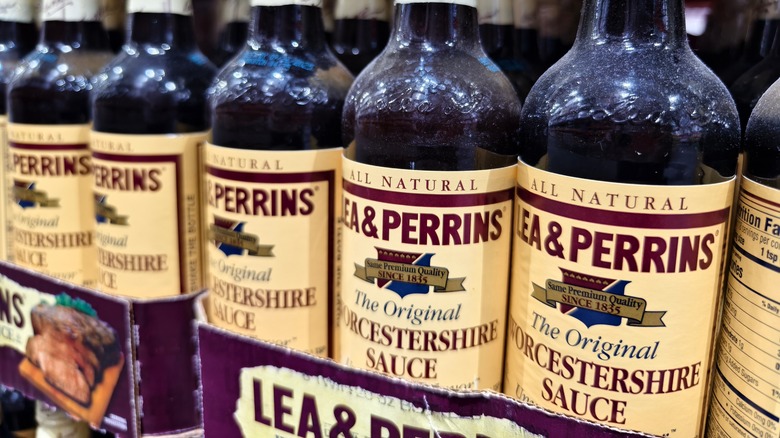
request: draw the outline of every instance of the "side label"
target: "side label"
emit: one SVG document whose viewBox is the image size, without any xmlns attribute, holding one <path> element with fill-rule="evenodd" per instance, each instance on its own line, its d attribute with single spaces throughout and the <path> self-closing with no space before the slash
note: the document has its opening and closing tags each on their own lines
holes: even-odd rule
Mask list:
<svg viewBox="0 0 780 438">
<path fill-rule="evenodd" d="M 337 202 L 340 196 L 340 170 L 341 148 L 312 151 L 248 151 L 221 147 L 209 144 L 205 153 L 207 204 L 206 208 L 209 300 L 209 321 L 220 327 L 270 342 L 324 356 L 328 354 L 329 302 L 335 292 L 335 262 Z"/>
<path fill-rule="evenodd" d="M 713 398 L 711 403 L 707 437 L 757 436 L 762 437 L 779 436 L 780 427 L 780 301 L 780 191 L 759 184 L 747 178 L 743 178 L 736 215 L 736 222 L 717 357 L 714 372 Z"/>
<path fill-rule="evenodd" d="M 0 114 L 0 194 L 2 194 L 2 205 L 0 205 L 0 260 L 8 261 L 12 261 L 13 248 L 11 239 L 13 227 L 10 215 L 10 211 L 13 207 L 13 181 L 12 177 L 13 167 L 11 164 L 9 147 L 8 143 L 7 120 L 7 116 Z"/>
<path fill-rule="evenodd" d="M 203 287 L 200 216 L 199 155 L 206 133 L 167 135 L 128 135 L 93 132 L 91 142 L 94 170 L 94 198 L 96 227 L 96 241 L 99 271 L 99 289 L 107 293 L 140 298 L 156 298 L 198 291 Z"/>
<path fill-rule="evenodd" d="M 454 389 L 500 389 L 511 234 L 512 190 L 515 171 L 513 166 L 494 170 L 462 172 L 434 172 L 399 170 L 366 165 L 345 159 L 344 166 L 342 289 L 339 322 L 341 363 Z"/>
<path fill-rule="evenodd" d="M 598 182 L 557 175 L 519 163 L 509 328 L 508 333 L 505 393 L 567 415 L 658 435 L 686 437 L 702 436 L 701 425 L 706 406 L 714 330 L 720 294 L 723 253 L 733 197 L 734 180 L 699 186 L 647 186 Z"/>
<path fill-rule="evenodd" d="M 34 125 L 10 123 L 8 127 L 10 158 L 13 168 L 13 259 L 19 265 L 76 284 L 94 288 L 97 275 L 96 254 L 93 239 L 94 228 L 91 178 L 92 166 L 88 147 L 89 137 L 89 125 Z"/>
</svg>

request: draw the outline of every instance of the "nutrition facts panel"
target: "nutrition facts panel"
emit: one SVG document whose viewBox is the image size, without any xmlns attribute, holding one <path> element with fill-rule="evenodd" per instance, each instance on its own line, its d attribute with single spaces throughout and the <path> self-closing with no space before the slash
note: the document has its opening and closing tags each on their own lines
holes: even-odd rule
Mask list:
<svg viewBox="0 0 780 438">
<path fill-rule="evenodd" d="M 708 437 L 778 437 L 780 432 L 780 192 L 745 179 L 737 208 L 733 249 L 730 262 L 716 364 L 708 430 Z"/>
</svg>

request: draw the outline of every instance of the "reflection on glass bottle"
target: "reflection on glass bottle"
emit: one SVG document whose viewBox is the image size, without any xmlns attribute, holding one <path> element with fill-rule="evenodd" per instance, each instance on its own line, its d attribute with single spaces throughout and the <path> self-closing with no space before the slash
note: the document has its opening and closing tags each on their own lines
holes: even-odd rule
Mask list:
<svg viewBox="0 0 780 438">
<path fill-rule="evenodd" d="M 334 51 L 341 62 L 351 71 L 353 75 L 357 75 L 385 48 L 390 34 L 389 19 L 394 9 L 388 9 L 385 0 L 336 0 L 334 30 L 332 46 Z"/>
</svg>

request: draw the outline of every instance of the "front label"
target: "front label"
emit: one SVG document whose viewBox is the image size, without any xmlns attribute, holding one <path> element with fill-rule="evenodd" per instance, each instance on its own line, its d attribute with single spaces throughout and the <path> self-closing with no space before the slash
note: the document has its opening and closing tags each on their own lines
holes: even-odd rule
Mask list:
<svg viewBox="0 0 780 438">
<path fill-rule="evenodd" d="M 9 213 L 12 208 L 13 202 L 12 178 L 11 174 L 13 170 L 10 159 L 9 152 L 7 129 L 7 115 L 0 115 L 0 193 L 2 193 L 2 205 L 0 205 L 0 260 L 8 261 L 12 261 L 13 248 L 11 239 L 13 227 Z"/>
<path fill-rule="evenodd" d="M 342 287 L 339 322 L 341 345 L 340 362 L 434 385 L 462 389 L 500 389 L 505 325 L 514 167 L 485 171 L 451 172 L 408 171 L 366 165 L 344 159 L 344 169 Z"/>
<path fill-rule="evenodd" d="M 192 15 L 192 0 L 127 0 L 128 4 L 127 9 L 128 13 L 163 13 L 185 15 Z"/>
<path fill-rule="evenodd" d="M 715 364 L 713 392 L 708 427 L 708 437 L 735 437 L 742 436 L 775 437 L 780 433 L 780 388 L 777 383 L 780 370 L 780 249 L 780 190 L 769 188 L 744 177 L 736 213 L 735 233 L 729 271 L 717 359 Z"/>
<path fill-rule="evenodd" d="M 217 326 L 256 338 L 323 356 L 328 354 L 328 317 L 329 301 L 334 294 L 337 202 L 340 195 L 340 170 L 341 148 L 312 151 L 248 151 L 221 147 L 209 144 L 205 152 L 207 203 L 206 211 L 208 264 L 209 310 L 210 322 Z"/>
<path fill-rule="evenodd" d="M 345 1 L 337 1 L 335 11 L 335 20 L 348 19 L 373 20 L 388 21 L 389 15 L 386 2 L 383 0 L 349 0 Z"/>
<path fill-rule="evenodd" d="M 72 22 L 79 21 L 99 21 L 100 17 L 99 4 L 99 0 L 81 0 L 77 1 L 65 0 L 42 0 L 41 9 L 41 17 L 42 21 L 68 21 Z"/>
<path fill-rule="evenodd" d="M 92 170 L 89 149 L 89 125 L 33 125 L 9 123 L 8 131 L 13 183 L 12 213 L 13 227 L 13 259 L 19 265 L 76 284 L 93 287 L 97 276 L 96 255 L 93 239 L 94 227 L 92 193 Z"/>
<path fill-rule="evenodd" d="M 33 1 L 29 0 L 0 0 L 0 21 L 28 23 L 32 22 L 34 18 Z"/>
<path fill-rule="evenodd" d="M 538 26 L 537 21 L 538 7 L 537 0 L 514 0 L 513 3 L 514 27 L 520 29 L 536 29 Z"/>
<path fill-rule="evenodd" d="M 479 24 L 506 25 L 512 25 L 514 20 L 512 0 L 478 0 L 477 5 L 479 16 Z"/>
<path fill-rule="evenodd" d="M 506 393 L 549 409 L 614 426 L 660 435 L 686 437 L 699 436 L 708 388 L 712 340 L 719 295 L 723 253 L 735 181 L 698 186 L 645 186 L 588 181 L 554 174 L 519 164 L 505 389 Z"/>
<path fill-rule="evenodd" d="M 156 298 L 194 292 L 202 288 L 199 172 L 198 168 L 200 148 L 206 137 L 205 133 L 166 135 L 128 135 L 93 132 L 91 144 L 94 169 L 94 194 L 95 216 L 97 223 L 96 238 L 99 272 L 99 289 L 107 293 L 140 298 Z"/>
</svg>

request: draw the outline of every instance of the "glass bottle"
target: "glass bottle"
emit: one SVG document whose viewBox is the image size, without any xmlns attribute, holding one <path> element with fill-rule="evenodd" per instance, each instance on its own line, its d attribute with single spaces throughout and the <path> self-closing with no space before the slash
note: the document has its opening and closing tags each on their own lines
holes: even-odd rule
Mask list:
<svg viewBox="0 0 780 438">
<path fill-rule="evenodd" d="M 390 32 L 389 17 L 392 11 L 387 9 L 386 0 L 336 0 L 334 18 L 334 27 L 332 47 L 339 60 L 356 76 L 383 50 L 387 43 Z"/>
<path fill-rule="evenodd" d="M 696 42 L 696 55 L 719 75 L 735 63 L 743 52 L 746 33 L 752 21 L 750 0 L 717 0 L 712 3 L 712 11 L 707 17 L 707 23 L 704 32 Z"/>
<path fill-rule="evenodd" d="M 429 1 L 397 1 L 395 23 L 388 47 L 355 82 L 345 105 L 343 124 L 346 149 L 344 163 L 344 218 L 342 254 L 342 294 L 339 307 L 340 354 L 335 358 L 341 363 L 453 389 L 500 388 L 509 255 L 511 194 L 517 156 L 520 102 L 507 79 L 485 53 L 479 40 L 477 0 Z M 429 343 L 416 343 L 423 330 L 434 334 Z M 360 327 L 375 327 L 383 335 L 375 336 Z M 486 336 L 471 336 L 478 331 Z"/>
<path fill-rule="evenodd" d="M 23 396 L 21 392 L 8 388 L 0 388 L 0 406 L 2 409 L 2 422 L 0 425 L 0 436 L 12 438 L 35 438 L 36 428 L 37 425 L 35 417 L 36 404 L 34 400 L 29 399 Z"/>
<path fill-rule="evenodd" d="M 14 260 L 17 264 L 69 282 L 94 287 L 97 275 L 91 184 L 91 165 L 88 147 L 91 116 L 90 106 L 91 78 L 110 58 L 107 36 L 99 20 L 98 0 L 90 0 L 64 4 L 57 0 L 43 0 L 41 13 L 43 22 L 40 43 L 22 62 L 8 89 L 8 130 L 13 182 Z"/>
<path fill-rule="evenodd" d="M 336 217 L 341 181 L 339 166 L 342 150 L 340 121 L 344 100 L 353 77 L 328 49 L 324 35 L 320 0 L 252 0 L 249 38 L 246 47 L 217 75 L 209 100 L 213 123 L 212 136 L 205 153 L 206 219 L 209 237 L 206 244 L 209 270 L 207 283 L 211 291 L 208 310 L 210 322 L 225 329 L 322 356 L 329 355 L 328 322 L 329 303 L 335 292 Z M 251 299 L 242 299 L 236 291 L 254 291 Z"/>
<path fill-rule="evenodd" d="M 212 59 L 215 65 L 222 66 L 225 64 L 241 50 L 246 43 L 248 32 L 248 23 L 250 12 L 249 0 L 225 0 L 222 11 L 222 19 L 224 23 L 218 37 L 217 49 Z"/>
<path fill-rule="evenodd" d="M 110 48 L 112 52 L 117 53 L 125 41 L 126 34 L 125 30 L 126 12 L 126 0 L 101 0 L 102 16 L 102 21 L 108 35 Z"/>
<path fill-rule="evenodd" d="M 758 101 L 764 93 L 780 76 L 780 24 L 780 2 L 772 4 L 778 8 L 776 17 L 768 21 L 772 24 L 764 25 L 764 39 L 771 41 L 770 45 L 763 59 L 749 69 L 734 81 L 730 89 L 736 103 L 743 129 L 745 129 L 752 111 Z"/>
<path fill-rule="evenodd" d="M 761 0 L 753 0 L 750 4 L 749 15 L 751 19 L 743 49 L 739 57 L 735 62 L 723 69 L 719 76 L 726 85 L 730 87 L 739 77 L 756 64 L 761 61 L 771 45 L 775 30 L 773 29 L 778 25 L 778 20 L 767 19 L 766 9 L 769 7 Z M 766 33 L 763 31 L 767 28 L 771 28 Z"/>
<path fill-rule="evenodd" d="M 505 393 L 558 412 L 656 435 L 702 436 L 711 355 L 734 182 L 740 135 L 737 111 L 725 87 L 690 49 L 684 27 L 683 0 L 627 2 L 620 0 L 586 0 L 580 27 L 573 49 L 538 80 L 522 111 L 521 137 L 524 147 L 519 166 L 505 386 Z"/>
<path fill-rule="evenodd" d="M 205 141 L 209 123 L 206 101 L 206 91 L 215 73 L 215 68 L 198 49 L 195 41 L 190 2 L 185 0 L 130 0 L 128 4 L 129 36 L 120 53 L 97 77 L 93 98 L 94 119 L 91 146 L 95 171 L 94 186 L 98 241 L 99 289 L 107 293 L 142 298 L 158 298 L 199 291 L 203 286 L 200 221 L 198 165 L 200 145 Z"/>
<path fill-rule="evenodd" d="M 718 344 L 709 415 L 707 436 L 714 438 L 739 436 L 746 430 L 757 436 L 774 434 L 779 425 L 780 401 L 771 396 L 775 382 L 776 347 L 773 342 L 768 342 L 777 326 L 780 295 L 776 286 L 780 280 L 780 264 L 779 260 L 780 230 L 777 219 L 780 215 L 780 157 L 778 121 L 780 117 L 777 104 L 780 99 L 780 83 L 775 82 L 758 101 L 747 125 L 744 152 L 744 170 L 735 217 L 734 233 L 725 290 L 724 311 Z"/>
<path fill-rule="evenodd" d="M 516 35 L 514 22 L 515 18 L 512 0 L 478 0 L 480 38 L 484 49 L 492 61 L 496 63 L 512 82 L 521 100 L 527 95 L 536 78 L 529 70 L 529 66 L 515 56 L 521 51 L 514 48 Z"/>
<path fill-rule="evenodd" d="M 20 60 L 34 49 L 38 36 L 33 15 L 33 1 L 13 1 L 0 2 L 0 96 L 5 96 L 8 84 Z M 11 163 L 8 158 L 7 133 L 7 116 L 6 99 L 0 99 L 0 193 L 5 194 L 5 200 L 0 211 L 0 260 L 12 260 L 13 251 L 11 238 L 12 228 L 8 212 L 12 207 L 12 181 L 10 177 Z"/>
<path fill-rule="evenodd" d="M 538 19 L 538 0 L 514 0 L 513 4 L 514 26 L 514 57 L 522 65 L 522 69 L 531 80 L 533 84 L 544 71 L 540 58 L 539 52 Z"/>
</svg>

